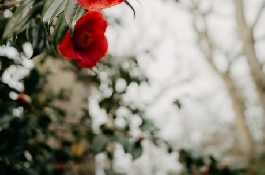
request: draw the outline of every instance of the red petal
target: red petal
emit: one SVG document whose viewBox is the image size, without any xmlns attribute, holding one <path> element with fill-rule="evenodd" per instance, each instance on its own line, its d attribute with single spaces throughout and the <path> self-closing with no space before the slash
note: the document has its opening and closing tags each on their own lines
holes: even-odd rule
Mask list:
<svg viewBox="0 0 265 175">
<path fill-rule="evenodd" d="M 85 9 L 90 10 L 100 10 L 106 8 L 122 3 L 125 0 L 77 0 L 78 3 L 82 5 Z"/>
<path fill-rule="evenodd" d="M 70 36 L 70 34 L 69 30 L 68 30 L 63 38 L 59 43 L 58 45 L 58 49 L 62 55 L 70 59 L 76 58 L 74 56 L 74 51 L 72 43 Z"/>
<path fill-rule="evenodd" d="M 93 68 L 101 58 L 105 56 L 107 52 L 108 46 L 106 37 L 104 37 L 96 43 L 92 43 L 94 44 L 88 49 L 90 50 L 85 50 L 81 52 L 79 52 L 79 59 L 76 59 L 77 64 L 81 67 L 84 68 Z"/>
<path fill-rule="evenodd" d="M 107 21 L 103 18 L 103 14 L 101 12 L 97 11 L 89 11 L 83 15 L 77 22 L 75 28 L 75 32 L 79 32 L 86 31 L 90 32 L 92 34 L 96 34 L 103 35 L 107 27 Z"/>
</svg>

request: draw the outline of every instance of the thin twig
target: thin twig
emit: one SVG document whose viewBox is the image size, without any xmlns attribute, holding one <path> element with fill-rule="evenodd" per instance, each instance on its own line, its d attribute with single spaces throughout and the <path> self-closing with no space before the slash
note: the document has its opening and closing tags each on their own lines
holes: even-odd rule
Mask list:
<svg viewBox="0 0 265 175">
<path fill-rule="evenodd" d="M 265 1 L 263 1 L 262 5 L 259 10 L 255 19 L 255 20 L 252 25 L 251 28 L 254 29 L 254 28 L 257 24 L 261 17 L 264 9 L 265 7 Z"/>
</svg>

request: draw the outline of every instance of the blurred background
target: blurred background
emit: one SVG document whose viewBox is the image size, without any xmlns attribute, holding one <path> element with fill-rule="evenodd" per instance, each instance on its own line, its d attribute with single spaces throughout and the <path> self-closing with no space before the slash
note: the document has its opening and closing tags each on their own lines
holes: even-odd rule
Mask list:
<svg viewBox="0 0 265 175">
<path fill-rule="evenodd" d="M 51 47 L 47 47 L 45 53 L 31 60 L 27 60 L 35 52 L 29 42 L 9 43 L 0 47 L 1 66 L 0 107 L 0 165 L 2 174 L 32 169 L 40 174 L 56 174 L 105 175 L 198 175 L 202 174 L 239 175 L 265 175 L 264 163 L 265 129 L 265 68 L 265 35 L 264 31 L 265 23 L 265 0 L 131 0 L 103 11 L 109 24 L 106 32 L 109 48 L 107 56 L 101 60 L 97 66 L 91 70 L 79 69 L 73 61 L 62 58 Z M 4 21 L 12 16 L 12 9 L 1 10 L 0 33 L 5 29 Z"/>
</svg>

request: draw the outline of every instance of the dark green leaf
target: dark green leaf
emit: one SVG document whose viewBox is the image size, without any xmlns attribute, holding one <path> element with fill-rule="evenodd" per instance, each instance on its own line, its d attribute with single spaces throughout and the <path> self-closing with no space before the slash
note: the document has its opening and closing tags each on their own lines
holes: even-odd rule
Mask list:
<svg viewBox="0 0 265 175">
<path fill-rule="evenodd" d="M 173 149 L 171 145 L 170 146 L 169 144 L 167 149 L 169 154 L 171 154 L 173 151 Z"/>
<path fill-rule="evenodd" d="M 37 171 L 36 173 L 35 170 L 27 168 L 24 168 L 22 165 L 23 169 L 27 175 L 38 175 Z"/>
<path fill-rule="evenodd" d="M 39 142 L 38 147 L 43 149 L 49 152 L 52 152 L 53 151 L 52 147 L 51 147 L 45 143 L 40 143 Z"/>
<path fill-rule="evenodd" d="M 110 169 L 104 169 L 104 171 L 105 175 L 114 175 L 112 174 Z"/>
<path fill-rule="evenodd" d="M 31 43 L 33 48 L 33 53 L 32 57 L 33 57 L 42 53 L 46 47 L 46 34 L 42 24 L 40 20 L 38 19 L 32 19 L 31 21 L 30 19 L 29 25 L 27 29 L 27 35 L 28 39 Z"/>
<path fill-rule="evenodd" d="M 3 35 L 5 27 L 7 22 L 5 21 L 0 20 L 1 25 L 0 26 L 0 37 Z M 4 44 L 3 43 L 2 39 L 1 41 L 0 39 L 0 45 Z"/>
<path fill-rule="evenodd" d="M 9 127 L 9 124 L 12 118 L 8 116 L 2 116 L 2 118 L 0 118 L 0 123 L 1 129 L 4 129 Z"/>
<path fill-rule="evenodd" d="M 181 109 L 182 105 L 180 101 L 181 100 L 176 99 L 178 100 L 176 100 L 172 103 L 175 105 L 180 109 Z"/>
<path fill-rule="evenodd" d="M 96 154 L 100 153 L 104 151 L 108 143 L 108 141 L 107 137 L 101 134 L 99 134 L 95 136 L 92 142 L 92 148 L 94 153 Z"/>
<path fill-rule="evenodd" d="M 138 142 L 133 143 L 131 146 L 130 152 L 133 158 L 133 160 L 134 160 L 140 157 L 141 156 L 143 151 L 141 143 L 137 141 Z"/>
<path fill-rule="evenodd" d="M 65 163 L 69 160 L 71 155 L 69 154 L 71 153 L 65 150 L 56 150 L 54 154 L 58 162 Z"/>
<path fill-rule="evenodd" d="M 40 81 L 41 76 L 38 70 L 36 69 L 32 69 L 29 75 L 24 79 L 24 83 L 25 93 L 29 95 L 31 95 L 35 92 L 41 90 L 38 86 L 38 85 Z"/>
</svg>

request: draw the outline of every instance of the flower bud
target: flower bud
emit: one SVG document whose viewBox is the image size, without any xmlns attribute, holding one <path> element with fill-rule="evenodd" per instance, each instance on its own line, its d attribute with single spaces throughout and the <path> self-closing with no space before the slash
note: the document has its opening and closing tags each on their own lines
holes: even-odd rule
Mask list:
<svg viewBox="0 0 265 175">
<path fill-rule="evenodd" d="M 145 139 L 144 135 L 141 133 L 138 137 L 138 141 L 141 141 Z"/>
<path fill-rule="evenodd" d="M 57 167 L 54 169 L 58 172 L 64 173 L 65 171 L 66 173 L 66 167 L 63 165 L 59 164 L 55 166 Z"/>
<path fill-rule="evenodd" d="M 30 104 L 31 104 L 32 101 L 30 96 L 29 96 L 25 94 L 19 94 L 17 100 L 16 100 L 18 105 L 21 106 L 25 107 L 26 106 Z"/>
</svg>

